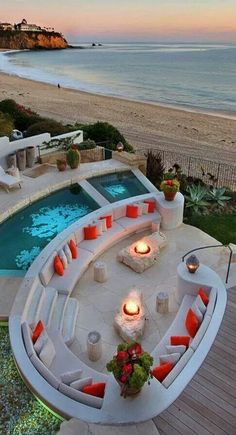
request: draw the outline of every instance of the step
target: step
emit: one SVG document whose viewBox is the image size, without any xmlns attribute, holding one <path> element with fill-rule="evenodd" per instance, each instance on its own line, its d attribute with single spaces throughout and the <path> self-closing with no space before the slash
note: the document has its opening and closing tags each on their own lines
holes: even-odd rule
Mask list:
<svg viewBox="0 0 236 435">
<path fill-rule="evenodd" d="M 45 296 L 40 312 L 40 318 L 46 327 L 50 327 L 50 324 L 52 316 L 54 310 L 58 295 L 58 292 L 54 288 L 48 287 L 45 290 Z"/>
<path fill-rule="evenodd" d="M 57 299 L 54 310 L 52 316 L 51 322 L 50 324 L 50 328 L 54 330 L 62 330 L 63 322 L 64 315 L 67 303 L 69 299 L 69 297 L 68 295 L 62 294 L 59 293 Z"/>
<path fill-rule="evenodd" d="M 74 339 L 75 333 L 75 326 L 78 312 L 79 308 L 79 305 L 77 300 L 73 298 L 69 298 L 65 311 L 64 315 L 62 331 L 62 335 L 65 342 L 69 347 L 72 343 Z"/>
<path fill-rule="evenodd" d="M 39 319 L 41 309 L 44 301 L 45 295 L 45 290 L 44 286 L 40 285 L 35 289 L 27 314 L 27 320 L 29 324 L 29 325 L 34 324 L 36 324 Z"/>
</svg>

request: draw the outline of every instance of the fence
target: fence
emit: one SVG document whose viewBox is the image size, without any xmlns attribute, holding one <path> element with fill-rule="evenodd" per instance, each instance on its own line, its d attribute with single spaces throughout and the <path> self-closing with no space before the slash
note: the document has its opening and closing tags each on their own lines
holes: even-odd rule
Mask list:
<svg viewBox="0 0 236 435">
<path fill-rule="evenodd" d="M 236 166 L 225 163 L 220 163 L 205 159 L 193 157 L 183 153 L 177 152 L 167 151 L 162 149 L 156 148 L 151 148 L 150 151 L 160 154 L 164 165 L 167 170 L 175 164 L 175 163 L 179 165 L 184 173 L 188 176 L 201 178 L 205 183 L 210 185 L 214 184 L 214 186 L 219 187 L 226 187 L 236 192 Z M 137 151 L 145 155 L 148 149 L 139 147 Z"/>
</svg>

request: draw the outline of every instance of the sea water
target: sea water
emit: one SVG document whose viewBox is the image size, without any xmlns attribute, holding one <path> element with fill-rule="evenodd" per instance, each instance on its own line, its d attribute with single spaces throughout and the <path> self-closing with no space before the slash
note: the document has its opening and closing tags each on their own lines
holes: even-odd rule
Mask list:
<svg viewBox="0 0 236 435">
<path fill-rule="evenodd" d="M 0 71 L 44 82 L 85 91 L 142 101 L 178 106 L 188 109 L 236 113 L 236 45 L 218 44 L 167 44 L 145 43 L 124 43 L 122 44 L 106 44 L 100 47 L 92 47 L 88 45 L 83 49 L 79 48 L 55 51 L 28 51 L 14 52 L 10 54 L 0 54 Z"/>
</svg>

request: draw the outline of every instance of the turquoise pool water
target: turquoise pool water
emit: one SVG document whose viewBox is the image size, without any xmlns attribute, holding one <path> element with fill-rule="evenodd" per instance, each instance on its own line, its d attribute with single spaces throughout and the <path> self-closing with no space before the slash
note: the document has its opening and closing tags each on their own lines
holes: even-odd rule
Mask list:
<svg viewBox="0 0 236 435">
<path fill-rule="evenodd" d="M 43 248 L 58 234 L 74 222 L 83 216 L 99 208 L 99 205 L 77 184 L 72 186 L 58 191 L 36 202 L 17 213 L 0 225 L 0 270 L 22 271 L 26 271 L 30 265 Z"/>
<path fill-rule="evenodd" d="M 134 196 L 144 194 L 149 192 L 146 188 L 131 171 L 124 171 L 124 172 L 109 174 L 101 176 L 93 177 L 87 180 L 95 188 L 111 203 Z"/>
</svg>

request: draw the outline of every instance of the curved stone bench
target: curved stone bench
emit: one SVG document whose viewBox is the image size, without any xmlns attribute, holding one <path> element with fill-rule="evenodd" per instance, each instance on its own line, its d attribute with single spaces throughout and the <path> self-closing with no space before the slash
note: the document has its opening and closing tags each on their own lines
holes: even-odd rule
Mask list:
<svg viewBox="0 0 236 435">
<path fill-rule="evenodd" d="M 146 384 L 139 395 L 135 399 L 130 398 L 124 399 L 120 397 L 120 388 L 112 375 L 105 375 L 88 367 L 69 350 L 62 335 L 63 329 L 61 320 L 65 314 L 70 294 L 74 286 L 90 263 L 105 250 L 123 237 L 150 227 L 153 220 L 159 220 L 159 213 L 140 216 L 137 220 L 124 217 L 124 207 L 129 203 L 142 201 L 147 198 L 154 198 L 159 209 L 159 194 L 147 194 L 104 207 L 79 220 L 60 234 L 41 252 L 28 271 L 17 295 L 9 320 L 10 339 L 16 363 L 23 377 L 33 392 L 55 411 L 66 417 L 79 417 L 86 421 L 100 423 L 128 423 L 144 421 L 157 415 L 169 406 L 179 395 L 201 365 L 211 346 L 222 320 L 226 302 L 226 293 L 224 285 L 215 273 L 201 265 L 199 271 L 201 278 L 197 279 L 198 275 L 186 276 L 182 265 L 178 267 L 179 284 L 178 284 L 180 299 L 184 296 L 180 309 L 177 314 L 176 319 L 162 340 L 157 346 L 153 353 L 156 362 L 161 347 L 171 332 L 184 322 L 183 318 L 200 284 L 209 290 L 215 286 L 217 296 L 214 309 L 202 336 L 194 346 L 194 339 L 189 349 L 191 353 L 190 357 L 172 380 L 166 378 L 165 385 L 152 378 L 150 386 Z M 48 314 L 48 333 L 55 344 L 56 354 L 55 360 L 50 367 L 45 369 L 38 357 L 34 355 L 32 350 L 26 350 L 25 343 L 22 336 L 22 323 L 29 323 L 40 315 L 48 288 L 53 288 L 57 292 L 56 303 L 56 313 Z M 76 390 L 62 382 L 62 373 L 65 369 L 70 371 L 82 369 L 84 382 L 96 382 L 101 380 L 106 382 L 105 396 L 103 400 L 93 400 L 82 392 Z M 51 260 L 61 247 L 73 237 L 79 247 L 79 258 L 70 264 L 63 277 L 55 276 Z M 110 229 L 96 240 L 88 241 L 82 241 L 83 226 L 112 211 L 114 220 L 113 229 Z M 54 301 L 52 294 L 50 299 Z"/>
</svg>

